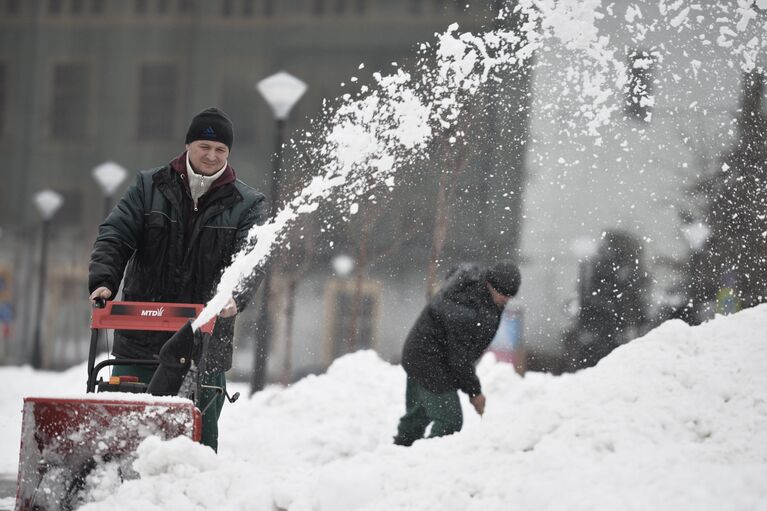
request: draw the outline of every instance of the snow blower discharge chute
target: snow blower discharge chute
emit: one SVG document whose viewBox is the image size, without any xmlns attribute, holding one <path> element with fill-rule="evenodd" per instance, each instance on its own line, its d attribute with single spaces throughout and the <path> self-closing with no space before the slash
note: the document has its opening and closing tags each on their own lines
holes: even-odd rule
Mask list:
<svg viewBox="0 0 767 511">
<path fill-rule="evenodd" d="M 88 362 L 86 391 L 91 397 L 24 397 L 16 507 L 18 511 L 72 509 L 80 505 L 88 484 L 88 477 L 98 469 L 116 471 L 120 478 L 136 477 L 131 465 L 138 445 L 146 438 L 153 435 L 167 440 L 182 435 L 199 442 L 201 437 L 202 414 L 210 404 L 199 401 L 208 342 L 215 322 L 215 318 L 195 332 L 190 325 L 203 309 L 201 304 L 188 304 L 100 301 L 92 311 L 91 334 Z M 159 358 L 154 360 L 110 359 L 95 364 L 100 332 L 108 329 L 175 332 L 162 347 Z M 104 367 L 118 365 L 136 365 L 157 367 L 150 384 L 140 383 L 136 377 L 111 377 L 106 381 L 96 376 Z M 229 396 L 222 387 L 210 387 L 217 391 L 213 397 L 223 394 L 233 403 L 240 395 Z"/>
</svg>

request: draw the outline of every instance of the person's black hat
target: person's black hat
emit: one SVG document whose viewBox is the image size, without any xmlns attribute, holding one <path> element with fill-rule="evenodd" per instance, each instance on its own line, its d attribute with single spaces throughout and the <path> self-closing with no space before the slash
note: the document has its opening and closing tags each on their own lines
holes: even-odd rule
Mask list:
<svg viewBox="0 0 767 511">
<path fill-rule="evenodd" d="M 185 144 L 198 140 L 209 140 L 223 143 L 231 150 L 234 136 L 233 129 L 233 125 L 229 117 L 221 110 L 217 108 L 208 108 L 195 115 L 192 120 L 186 135 Z"/>
<path fill-rule="evenodd" d="M 521 275 L 517 266 L 509 262 L 500 262 L 495 264 L 488 269 L 486 280 L 494 289 L 503 295 L 510 297 L 515 296 L 519 288 L 521 281 Z"/>
</svg>

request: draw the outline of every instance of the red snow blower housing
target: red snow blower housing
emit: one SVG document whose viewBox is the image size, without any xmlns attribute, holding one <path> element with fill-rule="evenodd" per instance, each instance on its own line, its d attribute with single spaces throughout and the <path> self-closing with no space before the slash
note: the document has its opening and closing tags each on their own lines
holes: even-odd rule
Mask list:
<svg viewBox="0 0 767 511">
<path fill-rule="evenodd" d="M 192 331 L 191 322 L 204 308 L 198 304 L 182 304 L 102 301 L 92 310 L 91 333 L 86 393 L 100 392 L 88 397 L 57 398 L 45 397 L 24 397 L 16 510 L 74 509 L 82 502 L 83 490 L 90 484 L 98 484 L 97 468 L 105 475 L 124 478 L 136 477 L 131 466 L 137 447 L 146 437 L 153 436 L 168 439 L 183 435 L 197 441 L 201 439 L 201 410 L 207 403 L 199 403 L 202 367 L 198 367 L 195 379 L 189 390 L 177 395 L 194 359 L 198 366 L 204 365 L 205 354 L 215 318 L 201 328 L 197 334 Z M 100 332 L 105 329 L 171 331 L 177 332 L 165 343 L 157 360 L 109 359 L 94 366 Z M 156 366 L 155 374 L 149 385 L 139 383 L 137 379 L 123 376 L 97 380 L 98 371 L 111 365 L 137 365 Z"/>
</svg>

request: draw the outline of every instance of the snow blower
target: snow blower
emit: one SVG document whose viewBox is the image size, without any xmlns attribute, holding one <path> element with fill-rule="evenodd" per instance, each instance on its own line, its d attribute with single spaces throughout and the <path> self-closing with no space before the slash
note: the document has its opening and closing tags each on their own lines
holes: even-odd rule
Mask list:
<svg viewBox="0 0 767 511">
<path fill-rule="evenodd" d="M 183 435 L 197 441 L 201 438 L 201 410 L 208 404 L 199 402 L 202 368 L 196 371 L 195 380 L 179 397 L 179 392 L 194 360 L 199 365 L 204 364 L 205 353 L 215 317 L 197 332 L 192 331 L 191 322 L 203 309 L 202 305 L 186 304 L 101 301 L 93 308 L 86 391 L 93 396 L 65 398 L 33 397 L 24 398 L 20 453 L 16 500 L 16 511 L 72 509 L 81 503 L 83 489 L 98 482 L 97 467 L 105 476 L 112 474 L 123 479 L 136 476 L 131 467 L 137 447 L 146 437 L 153 436 L 168 439 Z M 110 359 L 95 364 L 100 332 L 107 329 L 177 332 L 163 345 L 159 358 L 154 360 Z M 104 367 L 117 365 L 140 365 L 157 367 L 152 380 L 148 385 L 128 376 L 113 376 L 106 380 L 96 377 Z"/>
</svg>

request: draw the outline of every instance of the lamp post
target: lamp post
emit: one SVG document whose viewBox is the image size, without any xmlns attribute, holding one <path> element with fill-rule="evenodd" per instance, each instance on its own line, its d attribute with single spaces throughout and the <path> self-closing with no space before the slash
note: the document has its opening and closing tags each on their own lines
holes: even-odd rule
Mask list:
<svg viewBox="0 0 767 511">
<path fill-rule="evenodd" d="M 286 122 L 293 107 L 306 91 L 307 85 L 302 81 L 286 72 L 281 71 L 258 82 L 256 88 L 270 106 L 276 123 L 276 130 L 275 147 L 270 185 L 270 216 L 274 215 L 278 209 L 281 200 L 283 143 L 285 138 Z M 263 389 L 266 381 L 267 362 L 272 334 L 272 327 L 269 306 L 271 294 L 271 266 L 267 264 L 263 281 L 263 294 L 258 314 L 256 334 L 256 341 L 254 349 L 254 365 L 251 381 L 251 392 L 256 392 Z"/>
<path fill-rule="evenodd" d="M 577 278 L 578 284 L 578 310 L 577 315 L 579 323 L 582 325 L 582 314 L 585 298 L 589 290 L 593 262 L 593 258 L 598 249 L 598 244 L 591 236 L 580 236 L 571 243 L 571 250 L 573 254 L 578 261 L 578 274 Z"/>
<path fill-rule="evenodd" d="M 336 333 L 342 336 L 340 340 L 344 341 L 345 347 L 333 347 L 332 352 L 334 356 L 344 354 L 344 348 L 346 353 L 351 353 L 355 351 L 356 347 L 358 323 L 358 317 L 360 313 L 360 305 L 363 300 L 361 296 L 362 274 L 358 272 L 355 285 L 350 287 L 351 283 L 348 279 L 356 265 L 356 261 L 351 256 L 344 254 L 338 254 L 331 261 L 334 272 L 341 280 L 336 298 L 338 308 L 333 321 L 338 321 L 339 331 Z"/>
<path fill-rule="evenodd" d="M 47 252 L 48 236 L 50 221 L 58 210 L 63 204 L 63 196 L 52 190 L 47 189 L 36 193 L 34 197 L 34 202 L 42 218 L 40 261 L 40 271 L 36 313 L 36 326 L 31 360 L 32 366 L 36 369 L 42 368 L 42 349 L 41 336 L 42 320 L 44 313 L 44 298 L 47 268 Z"/>
<path fill-rule="evenodd" d="M 99 165 L 92 170 L 92 176 L 99 186 L 104 196 L 104 219 L 108 216 L 112 208 L 112 197 L 127 176 L 127 172 L 125 168 L 116 163 L 111 161 L 107 161 Z"/>
<path fill-rule="evenodd" d="M 682 229 L 682 233 L 690 248 L 686 267 L 687 287 L 686 292 L 688 301 L 686 307 L 687 322 L 693 325 L 699 324 L 702 319 L 702 312 L 701 307 L 706 299 L 706 286 L 704 282 L 703 261 L 700 257 L 706 257 L 703 250 L 710 233 L 710 228 L 701 221 L 686 223 Z"/>
</svg>

